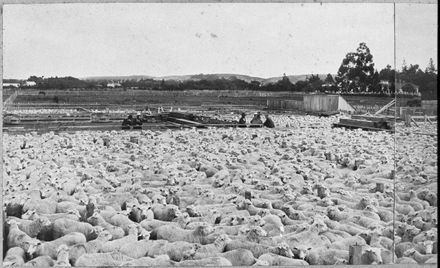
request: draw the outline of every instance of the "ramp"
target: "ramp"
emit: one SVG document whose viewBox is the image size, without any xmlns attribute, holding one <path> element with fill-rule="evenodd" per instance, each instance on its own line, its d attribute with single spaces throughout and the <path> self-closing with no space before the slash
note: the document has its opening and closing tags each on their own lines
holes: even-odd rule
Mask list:
<svg viewBox="0 0 440 268">
<path fill-rule="evenodd" d="M 338 101 L 338 111 L 346 112 L 350 113 L 355 112 L 355 111 L 354 107 L 347 102 L 342 96 L 339 96 Z"/>
</svg>

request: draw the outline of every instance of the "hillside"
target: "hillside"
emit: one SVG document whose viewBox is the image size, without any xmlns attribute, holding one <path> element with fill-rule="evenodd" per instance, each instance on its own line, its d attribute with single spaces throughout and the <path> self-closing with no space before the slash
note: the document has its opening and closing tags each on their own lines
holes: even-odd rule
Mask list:
<svg viewBox="0 0 440 268">
<path fill-rule="evenodd" d="M 173 80 L 178 81 L 195 80 L 199 80 L 206 79 L 204 80 L 227 79 L 231 79 L 236 78 L 247 82 L 256 81 L 265 84 L 274 83 L 282 79 L 282 76 L 277 77 L 265 78 L 251 76 L 238 74 L 196 74 L 194 75 L 182 75 L 162 76 L 156 77 L 144 75 L 118 76 L 106 76 L 86 77 L 81 79 L 88 81 L 101 81 L 105 80 L 107 81 L 114 80 L 112 81 L 129 80 L 151 79 L 158 80 Z M 301 80 L 305 80 L 307 76 L 309 76 L 312 74 L 302 74 L 300 75 L 289 75 L 288 77 L 292 83 L 296 83 L 296 82 Z M 323 81 L 328 74 L 318 74 Z"/>
</svg>

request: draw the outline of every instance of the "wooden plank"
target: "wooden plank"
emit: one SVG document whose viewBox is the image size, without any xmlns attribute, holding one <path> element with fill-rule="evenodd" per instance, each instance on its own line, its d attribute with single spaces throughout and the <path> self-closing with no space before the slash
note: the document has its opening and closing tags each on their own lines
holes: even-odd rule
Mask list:
<svg viewBox="0 0 440 268">
<path fill-rule="evenodd" d="M 172 121 L 177 123 L 193 125 L 202 125 L 202 123 L 197 122 L 181 118 L 169 117 L 168 116 L 168 121 Z"/>
<path fill-rule="evenodd" d="M 417 123 L 416 122 L 413 117 L 414 116 L 410 116 L 410 118 L 411 122 L 412 122 L 418 127 Z"/>
<path fill-rule="evenodd" d="M 376 127 L 375 122 L 366 120 L 358 119 L 351 119 L 341 118 L 339 122 L 341 124 L 351 125 L 355 126 L 364 127 Z"/>
<path fill-rule="evenodd" d="M 371 121 L 379 121 L 383 120 L 388 121 L 394 121 L 396 118 L 393 116 L 381 116 L 363 115 L 352 115 L 351 118 L 354 119 L 361 119 Z"/>
</svg>

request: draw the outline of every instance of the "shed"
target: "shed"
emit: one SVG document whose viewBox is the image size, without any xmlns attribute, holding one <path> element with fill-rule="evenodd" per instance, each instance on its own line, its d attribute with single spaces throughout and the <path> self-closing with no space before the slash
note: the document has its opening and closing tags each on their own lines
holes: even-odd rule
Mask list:
<svg viewBox="0 0 440 268">
<path fill-rule="evenodd" d="M 303 107 L 304 111 L 309 112 L 335 112 L 337 111 L 348 112 L 350 113 L 356 111 L 343 97 L 339 95 L 317 94 L 312 94 L 310 95 L 303 95 Z"/>
</svg>

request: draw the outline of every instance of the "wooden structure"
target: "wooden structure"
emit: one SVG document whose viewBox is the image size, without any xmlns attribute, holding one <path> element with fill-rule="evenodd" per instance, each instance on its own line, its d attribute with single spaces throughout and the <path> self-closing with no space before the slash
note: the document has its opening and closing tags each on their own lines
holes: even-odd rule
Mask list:
<svg viewBox="0 0 440 268">
<path fill-rule="evenodd" d="M 294 100 L 288 99 L 290 100 L 278 99 L 268 99 L 267 102 L 267 108 L 273 110 L 303 110 L 303 100 Z"/>
<path fill-rule="evenodd" d="M 383 131 L 394 132 L 394 125 L 390 124 L 390 122 L 388 121 L 383 120 L 379 121 L 374 121 L 363 119 L 341 118 L 339 122 L 340 123 L 333 124 L 333 127 L 343 127 L 351 129 L 359 128 L 365 130 L 379 131 Z"/>
<path fill-rule="evenodd" d="M 343 97 L 339 95 L 321 94 L 306 94 L 308 95 L 303 95 L 298 99 L 267 99 L 267 108 L 274 110 L 298 110 L 306 112 L 310 114 L 325 115 L 329 115 L 336 114 L 340 112 L 344 112 L 353 113 L 355 110 Z"/>
<path fill-rule="evenodd" d="M 336 112 L 334 111 L 353 113 L 355 110 L 342 96 L 338 95 L 316 94 L 312 94 L 310 95 L 303 95 L 303 110 L 306 112 Z"/>
<path fill-rule="evenodd" d="M 362 260 L 361 260 L 364 248 L 365 248 L 365 246 L 357 245 L 351 245 L 353 246 L 349 246 L 349 264 L 352 265 L 360 265 L 362 264 Z"/>
<path fill-rule="evenodd" d="M 376 112 L 375 111 L 374 115 L 378 115 L 387 110 L 393 106 L 395 105 L 396 101 L 394 98 L 392 101 L 391 101 L 383 107 Z"/>
<path fill-rule="evenodd" d="M 358 128 L 366 130 L 380 131 L 382 130 L 390 132 L 395 132 L 395 118 L 392 116 L 384 116 L 380 114 L 386 111 L 392 107 L 396 104 L 394 99 L 388 103 L 372 115 L 368 114 L 360 115 L 352 115 L 351 118 L 341 118 L 339 123 L 333 124 L 333 127 Z"/>
</svg>

